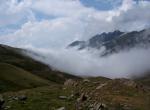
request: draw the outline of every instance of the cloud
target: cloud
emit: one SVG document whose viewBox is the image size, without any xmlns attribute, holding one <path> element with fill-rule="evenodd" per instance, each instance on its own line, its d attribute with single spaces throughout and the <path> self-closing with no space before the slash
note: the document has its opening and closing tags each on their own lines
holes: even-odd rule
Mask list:
<svg viewBox="0 0 150 110">
<path fill-rule="evenodd" d="M 150 25 L 149 21 L 150 15 L 148 11 L 149 9 L 150 11 L 150 2 L 146 1 L 143 1 L 142 3 L 142 1 L 137 4 L 134 2 L 133 1 L 131 2 L 131 0 L 129 0 L 130 2 L 128 2 L 123 5 L 122 6 L 120 9 L 125 11 L 121 11 L 119 14 L 119 17 L 116 16 L 112 18 L 112 21 L 116 22 L 115 23 L 115 27 L 118 27 L 119 30 L 120 28 L 125 31 L 131 30 L 129 31 L 138 30 L 139 30 L 150 27 Z"/>
<path fill-rule="evenodd" d="M 77 20 L 75 19 L 74 19 L 76 22 L 72 22 L 73 19 L 68 18 L 59 18 L 49 21 L 45 20 L 40 22 L 28 22 L 23 25 L 21 29 L 12 34 L 11 34 L 1 37 L 1 42 L 10 45 L 20 46 L 27 45 L 32 45 L 36 47 L 40 47 L 47 48 L 51 47 L 52 48 L 63 47 L 67 46 L 67 43 L 72 42 L 75 36 L 79 36 L 80 33 L 82 33 L 84 26 L 77 24 L 82 24 L 80 21 L 76 21 Z M 6 40 L 9 39 L 11 40 Z M 72 27 L 74 28 L 71 28 Z"/>
<path fill-rule="evenodd" d="M 33 1 L 33 3 L 31 7 L 32 7 L 32 9 L 42 12 L 49 15 L 58 16 L 63 16 L 61 17 L 68 16 L 74 16 L 76 17 L 85 11 L 87 12 L 88 9 L 81 4 L 78 0 L 75 1 L 71 0 L 43 0 L 45 1 L 41 0 L 37 0 L 39 1 Z"/>
<path fill-rule="evenodd" d="M 28 2 L 25 3 L 19 2 L 16 0 L 1 0 L 0 3 L 0 27 L 12 25 L 16 25 L 21 24 L 29 20 L 30 18 L 30 20 L 34 18 L 31 11 L 28 6 L 29 6 Z"/>
<path fill-rule="evenodd" d="M 35 51 L 44 56 L 44 59 L 43 57 L 35 56 L 35 54 L 29 53 L 25 53 L 32 57 L 47 64 L 54 69 L 65 72 L 70 73 L 75 75 L 84 76 L 102 76 L 112 78 L 121 78 L 119 77 L 129 78 L 133 76 L 140 76 L 141 74 L 146 72 L 150 70 L 150 58 L 149 60 L 150 49 L 138 49 L 136 48 L 129 51 L 123 51 L 119 53 L 113 54 L 107 57 L 98 57 L 99 51 L 93 50 L 90 52 L 85 50 L 83 51 L 70 50 L 64 49 L 55 50 L 51 49 L 42 49 L 32 48 L 31 50 Z"/>
<path fill-rule="evenodd" d="M 63 22 L 65 18 L 66 19 L 65 21 L 72 19 L 73 24 L 77 23 L 76 24 L 80 27 L 81 26 L 85 27 L 82 30 L 77 33 L 78 37 L 74 38 L 77 36 L 71 36 L 75 39 L 79 38 L 82 39 L 87 39 L 95 34 L 100 33 L 106 31 L 112 31 L 116 29 L 121 29 L 119 30 L 126 31 L 139 30 L 149 26 L 150 25 L 149 21 L 150 17 L 150 15 L 148 11 L 150 6 L 150 2 L 139 2 L 138 4 L 131 0 L 124 0 L 121 6 L 115 7 L 114 9 L 110 10 L 97 10 L 93 8 L 89 7 L 85 7 L 79 0 L 72 1 L 72 0 L 38 0 L 39 1 L 33 0 L 26 0 L 19 2 L 15 0 L 10 0 L 6 1 L 2 1 L 1 9 L 0 13 L 2 18 L 1 17 L 0 22 L 1 26 L 11 24 L 17 24 L 21 25 L 25 25 L 29 22 L 33 22 L 39 24 L 38 20 L 38 16 L 34 16 L 39 12 L 58 20 L 59 17 L 60 22 Z M 75 25 L 70 25 L 66 24 L 69 28 L 77 28 L 73 26 Z M 50 22 L 53 22 L 53 19 L 46 19 Z M 7 10 L 6 11 L 7 14 L 3 13 L 2 9 L 3 10 Z M 40 32 L 44 34 L 43 30 Z M 141 13 L 143 14 L 141 17 Z M 50 32 L 49 35 L 51 34 Z"/>
</svg>

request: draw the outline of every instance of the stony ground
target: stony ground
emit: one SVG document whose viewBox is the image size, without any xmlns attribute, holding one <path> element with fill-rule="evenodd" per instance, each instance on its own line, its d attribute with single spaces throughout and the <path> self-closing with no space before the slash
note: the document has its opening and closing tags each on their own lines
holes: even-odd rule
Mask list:
<svg viewBox="0 0 150 110">
<path fill-rule="evenodd" d="M 125 79 L 118 79 L 112 80 L 105 78 L 88 78 L 90 79 L 85 79 L 78 81 L 71 80 L 71 79 L 66 81 L 63 85 L 54 85 L 42 87 L 40 87 L 32 89 L 28 89 L 16 92 L 9 92 L 1 94 L 0 103 L 2 109 L 9 110 L 149 110 L 150 106 L 150 92 L 149 88 L 139 84 L 133 81 Z"/>
</svg>

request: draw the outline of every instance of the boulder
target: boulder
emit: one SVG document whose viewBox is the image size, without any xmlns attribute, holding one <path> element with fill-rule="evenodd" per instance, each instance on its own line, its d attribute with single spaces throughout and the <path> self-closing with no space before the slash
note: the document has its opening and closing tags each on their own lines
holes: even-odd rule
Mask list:
<svg viewBox="0 0 150 110">
<path fill-rule="evenodd" d="M 100 85 L 96 87 L 96 90 L 100 89 L 108 84 L 106 83 L 102 84 L 100 84 Z"/>
<path fill-rule="evenodd" d="M 66 108 L 65 107 L 61 107 L 56 110 L 66 110 Z"/>
<path fill-rule="evenodd" d="M 68 97 L 66 96 L 59 96 L 59 99 L 66 100 L 64 99 L 68 99 Z"/>
<path fill-rule="evenodd" d="M 86 83 L 87 81 L 87 83 L 91 81 L 88 79 L 83 79 L 83 83 L 84 81 Z"/>
<path fill-rule="evenodd" d="M 27 100 L 27 96 L 23 95 L 22 95 L 17 98 L 21 101 L 23 101 Z"/>
</svg>

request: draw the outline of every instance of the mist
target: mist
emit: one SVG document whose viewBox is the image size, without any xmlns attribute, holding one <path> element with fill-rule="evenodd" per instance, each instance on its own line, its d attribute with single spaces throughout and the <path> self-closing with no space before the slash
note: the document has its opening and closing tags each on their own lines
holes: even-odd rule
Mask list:
<svg viewBox="0 0 150 110">
<path fill-rule="evenodd" d="M 120 51 L 122 52 L 112 54 L 106 57 L 100 57 L 100 53 L 104 50 L 100 51 L 96 50 L 86 51 L 88 50 L 79 51 L 72 49 L 62 49 L 58 50 L 48 49 L 38 49 L 32 48 L 31 50 L 41 55 L 41 57 L 31 53 L 32 52 L 26 53 L 26 54 L 37 60 L 38 60 L 50 66 L 52 69 L 64 72 L 75 75 L 82 76 L 102 76 L 110 78 L 129 78 L 133 76 L 139 76 L 146 72 L 150 70 L 150 59 L 149 57 L 150 53 L 150 49 L 135 48 L 128 51 Z"/>
</svg>

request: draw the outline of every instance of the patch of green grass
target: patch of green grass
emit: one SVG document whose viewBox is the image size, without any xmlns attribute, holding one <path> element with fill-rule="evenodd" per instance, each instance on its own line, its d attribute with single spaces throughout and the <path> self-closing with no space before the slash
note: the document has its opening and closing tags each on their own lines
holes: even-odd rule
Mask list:
<svg viewBox="0 0 150 110">
<path fill-rule="evenodd" d="M 66 100 L 59 99 L 59 96 L 64 95 L 68 96 L 71 95 L 71 90 L 62 90 L 62 87 L 58 85 L 51 85 L 53 86 L 41 87 L 33 89 L 25 90 L 17 92 L 12 93 L 7 93 L 3 94 L 4 97 L 6 101 L 5 106 L 10 106 L 11 108 L 11 110 L 55 110 L 61 107 L 66 107 L 67 110 L 75 110 L 75 99 L 71 100 L 65 99 Z M 11 101 L 8 101 L 9 97 L 14 96 L 19 96 L 21 94 L 25 94 L 27 96 L 27 100 L 24 103 L 20 101 L 15 100 Z"/>
<path fill-rule="evenodd" d="M 20 89 L 29 88 L 41 86 L 48 85 L 50 84 L 50 82 L 39 77 L 34 75 L 29 72 L 26 71 L 22 69 L 9 64 L 4 63 L 0 63 L 0 92 L 3 92 L 11 90 L 16 90 Z"/>
</svg>

